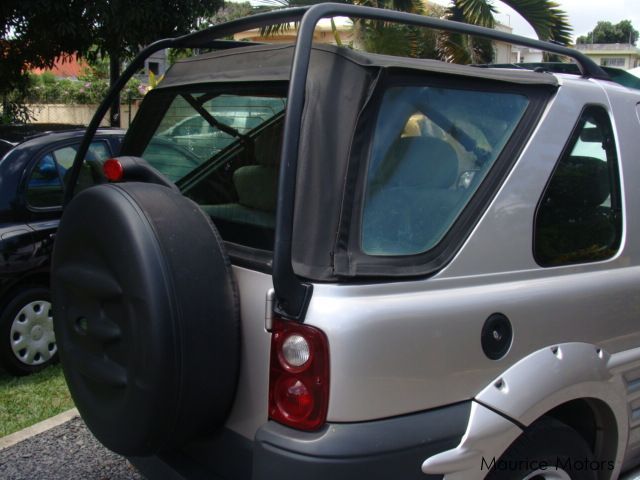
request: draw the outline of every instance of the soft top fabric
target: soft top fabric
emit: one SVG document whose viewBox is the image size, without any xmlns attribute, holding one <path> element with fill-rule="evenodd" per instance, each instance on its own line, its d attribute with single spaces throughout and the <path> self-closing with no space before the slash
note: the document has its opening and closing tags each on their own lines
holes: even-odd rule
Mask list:
<svg viewBox="0 0 640 480">
<path fill-rule="evenodd" d="M 230 81 L 285 81 L 289 80 L 294 48 L 293 44 L 285 45 L 263 45 L 237 48 L 209 53 L 189 58 L 176 62 L 167 72 L 164 79 L 157 88 L 167 88 L 180 85 Z M 435 60 L 406 58 L 355 51 L 348 48 L 315 44 L 313 50 L 331 53 L 337 57 L 334 61 L 347 61 L 366 68 L 402 69 L 433 72 L 442 74 L 463 76 L 521 84 L 544 84 L 558 86 L 558 81 L 554 75 L 546 72 L 534 72 L 526 70 L 518 70 L 482 68 L 453 64 Z"/>
</svg>

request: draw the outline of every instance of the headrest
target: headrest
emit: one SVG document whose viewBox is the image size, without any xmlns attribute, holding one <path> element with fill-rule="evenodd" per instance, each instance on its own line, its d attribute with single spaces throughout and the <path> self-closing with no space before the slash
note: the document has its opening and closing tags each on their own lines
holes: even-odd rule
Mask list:
<svg viewBox="0 0 640 480">
<path fill-rule="evenodd" d="M 388 180 L 383 182 L 389 186 L 431 188 L 448 188 L 456 182 L 458 174 L 458 158 L 454 149 L 446 141 L 432 137 L 405 137 L 398 140 L 392 148 L 381 168 L 387 170 L 386 174 L 379 172 Z"/>
<path fill-rule="evenodd" d="M 247 207 L 269 212 L 274 212 L 276 208 L 278 172 L 275 167 L 260 165 L 252 165 L 238 168 L 234 173 L 233 178 L 234 185 L 238 194 L 240 204 Z"/>
<path fill-rule="evenodd" d="M 600 205 L 606 200 L 610 193 L 610 185 L 606 162 L 591 157 L 579 156 L 571 156 L 560 162 L 552 178 L 547 195 L 556 206 L 564 207 L 568 206 L 575 207 L 595 207 Z"/>
</svg>

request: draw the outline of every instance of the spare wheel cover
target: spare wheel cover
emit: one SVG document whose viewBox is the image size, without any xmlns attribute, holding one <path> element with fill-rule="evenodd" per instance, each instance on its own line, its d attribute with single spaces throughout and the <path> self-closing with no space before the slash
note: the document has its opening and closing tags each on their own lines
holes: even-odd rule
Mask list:
<svg viewBox="0 0 640 480">
<path fill-rule="evenodd" d="M 99 185 L 81 192 L 65 209 L 57 236 L 52 263 L 52 287 L 55 331 L 66 380 L 77 407 L 90 430 L 109 449 L 127 456 L 145 456 L 180 446 L 204 430 L 212 430 L 224 422 L 233 401 L 237 381 L 239 357 L 239 311 L 237 291 L 224 247 L 216 228 L 194 202 L 163 186 L 140 183 Z"/>
</svg>

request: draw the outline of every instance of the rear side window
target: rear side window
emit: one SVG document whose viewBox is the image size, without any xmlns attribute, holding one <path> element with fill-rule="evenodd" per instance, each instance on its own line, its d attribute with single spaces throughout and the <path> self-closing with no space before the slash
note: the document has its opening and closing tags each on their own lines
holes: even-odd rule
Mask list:
<svg viewBox="0 0 640 480">
<path fill-rule="evenodd" d="M 185 92 L 174 97 L 151 141 L 144 152 L 142 157 L 163 173 L 166 177 L 175 182 L 181 179 L 201 165 L 216 157 L 224 149 L 241 140 L 248 140 L 247 134 L 257 127 L 263 124 L 284 110 L 285 102 L 283 98 L 263 96 L 199 93 L 189 93 Z"/>
<path fill-rule="evenodd" d="M 390 87 L 385 93 L 379 113 L 368 168 L 362 224 L 361 245 L 363 252 L 369 255 L 390 256 L 413 255 L 429 251 L 439 243 L 468 203 L 500 154 L 526 110 L 529 100 L 522 94 L 419 86 Z"/>
<path fill-rule="evenodd" d="M 617 251 L 620 244 L 622 229 L 619 180 L 615 142 L 609 117 L 605 109 L 594 106 L 585 109 L 573 134 L 568 147 L 556 166 L 538 207 L 535 223 L 534 254 L 538 263 L 543 266 L 554 266 L 597 261 L 612 257 Z"/>
<path fill-rule="evenodd" d="M 166 102 L 167 108 L 152 137 L 142 153 L 142 157 L 177 185 L 183 194 L 198 203 L 215 223 L 224 241 L 263 250 L 273 249 L 279 161 L 286 97 L 272 92 L 249 92 L 235 93 L 223 91 L 207 92 L 182 91 L 165 93 L 157 97 L 149 96 L 141 108 L 154 112 L 155 102 Z"/>
</svg>

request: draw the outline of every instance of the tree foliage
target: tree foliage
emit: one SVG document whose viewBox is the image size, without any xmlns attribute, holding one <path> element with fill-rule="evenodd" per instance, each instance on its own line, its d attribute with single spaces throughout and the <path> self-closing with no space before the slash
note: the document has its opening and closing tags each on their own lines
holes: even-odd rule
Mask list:
<svg viewBox="0 0 640 480">
<path fill-rule="evenodd" d="M 599 21 L 594 29 L 585 35 L 578 37 L 577 44 L 596 43 L 604 44 L 615 43 L 626 43 L 635 45 L 638 38 L 639 32 L 633 26 L 631 20 L 623 20 L 616 24 L 606 21 Z"/>
<path fill-rule="evenodd" d="M 76 80 L 63 78 L 59 79 L 50 72 L 46 71 L 39 75 L 29 73 L 29 84 L 25 100 L 33 104 L 59 103 L 68 104 L 98 104 L 105 96 L 109 87 L 109 62 L 107 58 L 102 58 L 97 61 L 85 66 Z M 135 77 L 130 79 L 123 91 L 123 99 L 139 99 L 146 93 L 141 88 L 141 82 Z"/>
<path fill-rule="evenodd" d="M 556 1 L 550 0 L 502 0 L 503 3 L 516 11 L 531 25 L 540 40 L 553 41 L 562 45 L 569 45 L 571 41 L 571 34 L 572 30 L 565 12 L 561 9 Z M 491 43 L 485 40 L 456 34 L 444 34 L 441 46 L 441 56 L 447 60 L 459 63 L 491 63 L 493 53 Z M 497 9 L 490 0 L 452 0 L 447 12 L 448 18 L 455 20 L 490 28 L 494 28 L 496 23 L 495 16 Z"/>
<path fill-rule="evenodd" d="M 62 1 L 40 0 L 1 0 L 0 5 L 0 57 L 3 67 L 0 71 L 0 96 L 27 85 L 26 72 L 33 67 L 50 68 L 57 58 L 73 54 L 93 60 L 107 56 L 112 59 L 112 79 L 120 72 L 113 72 L 114 68 L 119 69 L 120 61 L 130 58 L 142 47 L 160 38 L 183 34 L 198 29 L 200 18 L 210 16 L 223 4 L 223 0 L 138 0 L 134 2 L 127 0 L 68 0 Z"/>
</svg>

